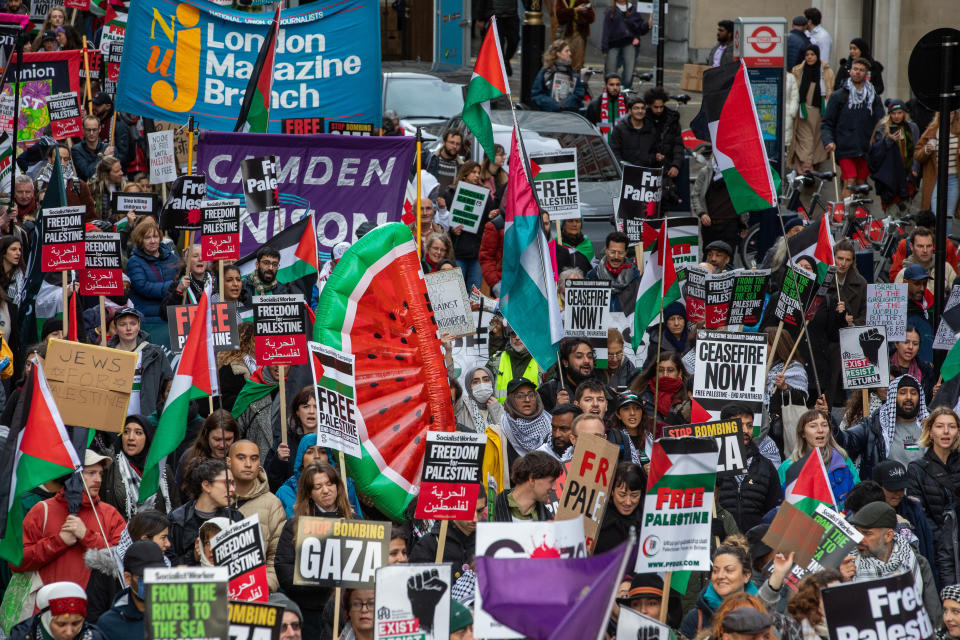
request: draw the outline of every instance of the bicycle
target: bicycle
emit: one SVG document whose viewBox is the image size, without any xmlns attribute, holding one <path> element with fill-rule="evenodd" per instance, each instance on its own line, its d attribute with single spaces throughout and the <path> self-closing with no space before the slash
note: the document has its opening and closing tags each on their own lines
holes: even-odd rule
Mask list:
<svg viewBox="0 0 960 640">
<path fill-rule="evenodd" d="M 824 185 L 834 177 L 834 172 L 815 172 L 811 171 L 801 174 L 791 171 L 787 176 L 785 193 L 778 197 L 778 215 L 784 220 L 799 216 L 805 222 L 809 222 L 814 218 L 817 208 L 822 209 L 825 216 L 830 209 L 831 202 L 824 203 L 821 193 Z M 764 257 L 759 251 L 757 238 L 760 232 L 760 222 L 751 226 L 739 245 L 740 258 L 744 266 L 748 268 L 755 268 L 762 262 Z M 803 188 L 814 184 L 818 185 L 811 199 L 808 213 L 804 207 L 800 196 Z"/>
</svg>

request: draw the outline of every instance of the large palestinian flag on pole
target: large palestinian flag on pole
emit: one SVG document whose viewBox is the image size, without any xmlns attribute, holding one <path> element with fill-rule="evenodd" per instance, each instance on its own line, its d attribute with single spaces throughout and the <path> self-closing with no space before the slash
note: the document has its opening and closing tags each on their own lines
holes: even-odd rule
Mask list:
<svg viewBox="0 0 960 640">
<path fill-rule="evenodd" d="M 490 18 L 490 25 L 486 33 L 478 55 L 471 79 L 468 84 L 462 114 L 462 121 L 474 135 L 490 162 L 494 161 L 494 141 L 492 125 L 490 117 L 491 101 L 503 96 L 509 97 L 510 91 L 498 34 L 497 20 L 495 16 Z"/>
<path fill-rule="evenodd" d="M 443 354 L 411 230 L 401 223 L 391 223 L 375 228 L 347 250 L 325 284 L 317 307 L 314 341 L 354 356 L 355 402 L 363 419 L 357 423 L 362 449 L 360 458 L 346 457 L 347 469 L 357 491 L 373 502 L 375 507 L 393 520 L 402 522 L 407 505 L 417 494 L 426 446 L 426 431 L 455 431 L 455 420 Z M 320 378 L 344 380 L 339 370 L 323 365 Z"/>
<path fill-rule="evenodd" d="M 26 515 L 22 507 L 23 495 L 45 483 L 70 474 L 80 466 L 80 460 L 68 434 L 44 375 L 42 365 L 35 364 L 33 373 L 23 391 L 0 460 L 5 471 L 0 478 L 0 516 L 0 531 L 4 532 L 0 545 L 0 556 L 15 566 L 23 561 L 23 520 Z"/>
<path fill-rule="evenodd" d="M 733 205 L 737 213 L 765 210 L 777 206 L 776 190 L 745 65 L 741 61 L 728 63 L 705 71 L 703 75 L 703 99 L 701 111 L 691 124 L 691 129 L 698 138 L 711 140 L 713 148 L 713 157 L 722 174 Z"/>
<path fill-rule="evenodd" d="M 712 438 L 661 438 L 653 443 L 635 573 L 655 573 L 684 570 L 708 570 L 710 566 L 710 547 L 715 478 L 719 452 L 717 439 Z"/>
<path fill-rule="evenodd" d="M 244 97 L 235 127 L 235 131 L 242 131 L 256 133 L 267 133 L 269 128 L 269 121 L 272 83 L 274 75 L 274 55 L 280 27 L 280 7 L 277 6 L 273 22 L 269 33 L 262 44 L 245 90 Z"/>
<path fill-rule="evenodd" d="M 636 350 L 652 322 L 660 316 L 662 309 L 681 297 L 680 287 L 675 268 L 669 239 L 667 223 L 664 219 L 658 233 L 656 250 L 651 253 L 645 253 L 644 273 L 641 278 L 634 307 L 634 324 L 631 339 L 632 347 Z"/>
</svg>

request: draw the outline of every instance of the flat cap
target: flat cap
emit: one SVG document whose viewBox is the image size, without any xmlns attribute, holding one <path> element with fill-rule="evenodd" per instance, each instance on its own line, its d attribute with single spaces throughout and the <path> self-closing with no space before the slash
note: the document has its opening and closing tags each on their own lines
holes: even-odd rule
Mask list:
<svg viewBox="0 0 960 640">
<path fill-rule="evenodd" d="M 875 501 L 864 506 L 852 516 L 849 518 L 849 522 L 854 525 L 859 527 L 868 529 L 881 528 L 892 529 L 896 528 L 897 519 L 895 510 L 888 504 L 883 501 Z"/>
<path fill-rule="evenodd" d="M 723 619 L 722 624 L 723 632 L 753 635 L 764 632 L 773 625 L 773 618 L 768 614 L 748 606 L 743 606 L 728 613 Z"/>
</svg>

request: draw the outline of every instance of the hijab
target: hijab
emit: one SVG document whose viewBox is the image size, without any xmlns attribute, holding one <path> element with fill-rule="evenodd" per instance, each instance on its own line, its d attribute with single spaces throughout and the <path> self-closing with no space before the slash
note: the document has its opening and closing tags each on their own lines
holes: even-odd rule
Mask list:
<svg viewBox="0 0 960 640">
<path fill-rule="evenodd" d="M 78 614 L 86 618 L 87 612 L 87 597 L 84 589 L 74 582 L 62 581 L 45 585 L 37 592 L 36 605 L 40 612 L 40 621 L 42 629 L 45 633 L 52 637 L 50 626 L 53 617 L 61 615 Z"/>
<path fill-rule="evenodd" d="M 125 457 L 134 468 L 135 468 L 142 474 L 148 452 L 156 431 L 156 427 L 150 419 L 140 414 L 131 414 L 126 418 L 125 425 L 133 423 L 137 424 L 143 429 L 145 436 L 145 442 L 142 450 L 134 456 L 130 456 L 124 451 L 122 443 L 122 434 L 118 448 L 121 455 Z"/>
<path fill-rule="evenodd" d="M 817 61 L 813 64 L 807 64 L 805 60 L 802 64 L 802 73 L 799 91 L 800 101 L 815 107 L 820 108 L 823 94 L 822 83 L 822 70 L 820 58 L 820 48 L 815 44 L 811 44 L 804 48 L 803 54 L 805 55 L 807 51 L 813 51 L 817 57 Z M 813 95 L 807 103 L 809 89 L 812 84 L 814 88 Z"/>
</svg>

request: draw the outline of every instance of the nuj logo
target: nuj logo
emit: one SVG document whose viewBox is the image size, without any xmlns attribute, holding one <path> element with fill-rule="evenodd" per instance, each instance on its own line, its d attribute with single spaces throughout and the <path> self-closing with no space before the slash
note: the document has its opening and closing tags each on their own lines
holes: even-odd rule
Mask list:
<svg viewBox="0 0 960 640">
<path fill-rule="evenodd" d="M 160 108 L 176 112 L 188 112 L 196 103 L 199 87 L 199 56 L 201 48 L 201 30 L 199 26 L 199 12 L 197 8 L 185 3 L 179 3 L 174 14 L 169 16 L 169 21 L 155 8 L 150 38 L 163 44 L 152 46 L 146 71 L 151 74 L 158 74 L 162 78 L 155 81 L 151 88 L 151 99 Z M 159 25 L 160 33 L 156 33 Z"/>
</svg>

